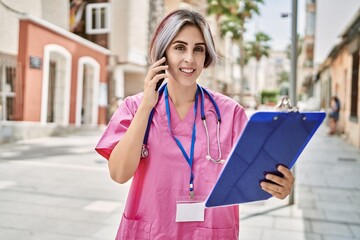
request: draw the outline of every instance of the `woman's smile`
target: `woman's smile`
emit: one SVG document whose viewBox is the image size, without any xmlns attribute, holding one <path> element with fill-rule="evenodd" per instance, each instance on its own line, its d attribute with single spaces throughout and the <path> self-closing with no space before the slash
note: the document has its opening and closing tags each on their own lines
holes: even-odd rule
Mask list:
<svg viewBox="0 0 360 240">
<path fill-rule="evenodd" d="M 180 68 L 180 71 L 186 74 L 191 74 L 195 72 L 196 70 L 192 68 Z"/>
</svg>

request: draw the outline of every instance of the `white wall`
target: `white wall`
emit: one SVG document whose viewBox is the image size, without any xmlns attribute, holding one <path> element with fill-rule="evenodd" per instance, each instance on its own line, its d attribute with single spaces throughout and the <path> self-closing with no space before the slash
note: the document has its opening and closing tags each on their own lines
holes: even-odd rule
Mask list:
<svg viewBox="0 0 360 240">
<path fill-rule="evenodd" d="M 70 6 L 69 0 L 41 0 L 42 4 L 42 18 L 47 21 L 56 25 L 64 29 L 69 30 L 69 16 Z"/>
<path fill-rule="evenodd" d="M 1 52 L 13 55 L 17 55 L 18 49 L 18 41 L 19 23 L 18 19 L 22 15 L 6 9 L 1 3 L 0 5 L 0 52 Z M 7 6 L 20 12 L 27 12 L 32 14 L 36 16 L 41 16 L 41 4 L 40 0 L 2 0 Z"/>
<path fill-rule="evenodd" d="M 147 65 L 148 41 L 149 41 L 148 34 L 149 0 L 134 0 L 130 1 L 126 0 L 111 0 L 111 20 L 110 47 L 113 54 L 118 56 L 120 62 L 127 62 L 145 66 Z"/>
<path fill-rule="evenodd" d="M 111 14 L 110 19 L 111 17 L 111 28 L 109 36 L 109 47 L 112 53 L 113 54 L 119 57 L 119 62 L 124 62 L 127 60 L 128 42 L 127 35 L 128 37 L 128 17 L 131 13 L 129 11 L 129 1 L 125 0 L 110 0 L 111 5 L 110 10 Z"/>
<path fill-rule="evenodd" d="M 41 18 L 52 23 L 66 29 L 70 28 L 69 27 L 69 1 L 65 0 L 2 0 L 7 6 L 16 11 L 20 13 L 17 13 L 8 9 L 1 4 L 0 5 L 0 52 L 9 54 L 13 55 L 17 55 L 18 49 L 19 19 L 22 15 L 21 13 L 27 13 Z"/>
<path fill-rule="evenodd" d="M 146 66 L 147 64 L 148 42 L 149 42 L 148 33 L 149 4 L 149 0 L 132 0 L 130 4 L 130 10 L 129 8 L 131 14 L 128 15 L 129 33 L 128 40 L 129 44 L 128 49 L 129 49 L 128 54 L 128 60 L 137 64 Z"/>
</svg>

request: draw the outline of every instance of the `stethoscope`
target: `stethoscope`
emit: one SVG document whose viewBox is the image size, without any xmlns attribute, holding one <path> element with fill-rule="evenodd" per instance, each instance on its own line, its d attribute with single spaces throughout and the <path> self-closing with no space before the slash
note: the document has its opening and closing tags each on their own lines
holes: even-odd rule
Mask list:
<svg viewBox="0 0 360 240">
<path fill-rule="evenodd" d="M 206 159 L 216 164 L 222 164 L 226 161 L 222 158 L 222 153 L 220 143 L 220 131 L 221 117 L 219 109 L 217 104 L 214 99 L 208 91 L 204 88 L 199 85 L 197 85 L 200 92 L 201 98 L 201 117 L 205 130 L 206 134 L 207 146 L 207 152 Z M 204 107 L 205 94 L 208 96 L 214 107 L 216 112 L 217 118 L 217 127 L 216 134 L 218 150 L 219 155 L 217 159 L 212 158 L 210 154 L 210 141 L 208 129 L 207 127 L 205 114 Z M 141 158 L 146 158 L 149 154 L 149 150 L 147 146 L 148 139 L 150 128 L 155 110 L 155 106 L 150 113 L 144 138 L 142 148 L 141 154 Z M 160 99 L 167 85 L 167 83 L 166 83 L 158 90 L 159 92 L 159 99 Z"/>
</svg>

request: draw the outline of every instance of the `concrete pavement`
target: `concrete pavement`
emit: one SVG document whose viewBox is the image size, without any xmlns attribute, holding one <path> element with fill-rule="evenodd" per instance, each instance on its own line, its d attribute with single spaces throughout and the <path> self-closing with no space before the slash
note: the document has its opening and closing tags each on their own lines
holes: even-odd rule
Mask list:
<svg viewBox="0 0 360 240">
<path fill-rule="evenodd" d="M 12 144 L 0 145 L 0 239 L 7 240 L 15 239 L 20 240 L 98 240 L 114 239 L 126 198 L 129 184 L 119 185 L 113 182 L 109 176 L 106 161 L 94 152 L 94 147 L 101 133 L 101 131 L 88 133 L 82 132 L 70 136 L 35 139 Z"/>
<path fill-rule="evenodd" d="M 91 131 L 89 132 L 80 132 L 67 136 L 36 139 L 9 144 L 0 145 L 0 240 L 99 240 L 114 239 L 122 211 L 126 200 L 129 184 L 121 185 L 114 183 L 109 177 L 106 161 L 94 152 L 94 146 L 102 131 Z M 240 240 L 341 240 L 360 239 L 360 150 L 346 143 L 340 136 L 330 137 L 326 135 L 327 127 L 322 125 L 301 155 L 296 167 L 295 205 L 287 206 L 287 199 L 282 201 L 274 199 L 263 202 L 241 205 L 241 215 Z"/>
<path fill-rule="evenodd" d="M 282 201 L 274 199 L 263 202 L 242 205 L 240 210 L 242 218 L 241 227 L 240 240 L 341 240 L 360 239 L 360 150 L 346 143 L 345 139 L 339 136 L 327 136 L 328 129 L 324 123 L 304 150 L 295 166 L 296 181 L 295 190 L 295 205 L 287 206 L 288 198 Z"/>
</svg>

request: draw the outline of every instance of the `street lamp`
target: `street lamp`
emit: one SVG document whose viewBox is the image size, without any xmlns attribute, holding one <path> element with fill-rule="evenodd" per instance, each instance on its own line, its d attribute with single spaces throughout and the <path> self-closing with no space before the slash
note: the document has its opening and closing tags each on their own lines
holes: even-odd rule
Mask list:
<svg viewBox="0 0 360 240">
<path fill-rule="evenodd" d="M 293 106 L 296 106 L 297 102 L 296 101 L 296 92 L 297 72 L 297 0 L 292 0 L 292 37 L 291 42 L 292 40 L 291 53 L 291 79 L 290 96 Z"/>
<path fill-rule="evenodd" d="M 284 18 L 291 16 L 292 20 L 291 23 L 291 69 L 290 82 L 290 86 L 289 93 L 292 106 L 296 106 L 296 92 L 297 72 L 297 0 L 292 0 L 292 12 L 290 13 L 281 13 L 281 17 Z"/>
<path fill-rule="evenodd" d="M 297 66 L 297 3 L 298 5 L 297 0 L 292 0 L 292 12 L 290 13 L 283 13 L 282 12 L 281 17 L 289 17 L 290 14 L 292 18 L 291 25 L 291 66 L 290 83 L 290 87 L 289 91 L 290 99 L 292 106 L 296 107 L 297 103 L 296 102 L 296 98 Z M 294 203 L 294 197 L 295 187 L 294 187 L 292 192 L 289 197 L 289 205 L 293 205 Z M 295 177 L 295 165 L 292 170 L 292 171 Z"/>
<path fill-rule="evenodd" d="M 297 105 L 296 101 L 296 97 L 297 67 L 297 0 L 292 0 L 292 31 L 291 43 L 292 41 L 291 50 L 291 76 L 290 81 L 291 79 L 290 88 L 290 98 L 292 103 L 294 107 Z M 295 187 L 294 187 L 289 197 L 289 205 L 293 205 L 295 196 L 294 198 Z M 292 171 L 295 177 L 295 166 L 294 166 Z"/>
</svg>

